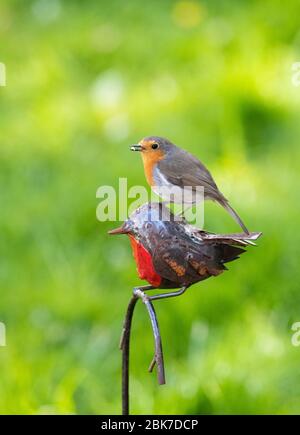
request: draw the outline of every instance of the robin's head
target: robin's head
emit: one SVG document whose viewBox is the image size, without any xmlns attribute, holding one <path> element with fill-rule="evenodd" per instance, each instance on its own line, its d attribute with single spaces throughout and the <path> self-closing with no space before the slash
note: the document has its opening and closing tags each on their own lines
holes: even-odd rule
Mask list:
<svg viewBox="0 0 300 435">
<path fill-rule="evenodd" d="M 109 230 L 109 235 L 126 234 L 134 237 L 139 240 L 142 236 L 146 236 L 151 233 L 155 233 L 159 234 L 162 228 L 166 222 L 170 221 L 174 222 L 174 216 L 172 213 L 164 204 L 160 203 L 151 202 L 143 205 L 134 211 L 121 227 L 110 231 Z"/>
<path fill-rule="evenodd" d="M 133 151 L 137 151 L 142 152 L 143 157 L 147 157 L 156 160 L 154 159 L 160 160 L 168 151 L 174 147 L 174 146 L 168 139 L 156 136 L 149 136 L 142 139 L 138 144 L 132 145 L 130 149 Z"/>
</svg>

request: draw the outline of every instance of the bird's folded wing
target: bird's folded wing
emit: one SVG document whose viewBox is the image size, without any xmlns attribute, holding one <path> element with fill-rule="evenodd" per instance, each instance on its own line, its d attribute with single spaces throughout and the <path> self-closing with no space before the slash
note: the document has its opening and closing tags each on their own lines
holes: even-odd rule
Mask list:
<svg viewBox="0 0 300 435">
<path fill-rule="evenodd" d="M 190 186 L 194 187 L 199 186 L 203 186 L 205 190 L 205 194 L 217 199 L 219 196 L 223 197 L 219 190 L 210 173 L 204 165 L 192 155 L 182 150 L 179 151 L 176 159 L 166 158 L 158 162 L 158 168 L 165 178 L 167 182 L 180 187 Z"/>
<path fill-rule="evenodd" d="M 199 276 L 216 275 L 220 273 L 218 265 L 214 263 L 213 258 L 200 252 L 193 243 L 185 240 L 175 247 L 170 247 L 170 244 L 167 245 L 163 244 L 158 247 L 153 257 L 153 264 L 156 271 L 162 277 L 171 281 L 181 283 L 183 284 L 187 282 L 195 282 L 199 280 Z M 222 265 L 220 265 L 221 269 L 224 269 Z"/>
<path fill-rule="evenodd" d="M 173 248 L 169 246 L 162 245 L 157 248 L 153 257 L 153 265 L 157 273 L 165 279 L 175 282 L 181 282 L 186 273 L 187 264 L 182 251 L 177 248 Z"/>
</svg>

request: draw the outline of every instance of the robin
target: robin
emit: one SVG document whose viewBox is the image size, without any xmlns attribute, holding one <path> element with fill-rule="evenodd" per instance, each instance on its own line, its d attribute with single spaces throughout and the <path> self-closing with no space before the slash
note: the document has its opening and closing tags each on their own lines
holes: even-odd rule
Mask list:
<svg viewBox="0 0 300 435">
<path fill-rule="evenodd" d="M 261 233 L 219 235 L 202 231 L 184 221 L 178 221 L 168 208 L 162 203 L 147 203 L 133 212 L 127 221 L 119 228 L 109 231 L 110 235 L 121 234 L 128 234 L 140 279 L 148 281 L 149 285 L 138 288 L 143 291 L 160 288 L 165 289 L 171 289 L 180 288 L 180 290 L 152 296 L 150 300 L 176 296 L 185 292 L 188 287 L 207 278 L 221 274 L 226 268 L 225 263 L 235 260 L 244 252 L 244 247 L 251 244 L 259 237 Z"/>
<path fill-rule="evenodd" d="M 203 163 L 191 154 L 175 145 L 165 138 L 154 136 L 150 136 L 143 139 L 138 144 L 130 146 L 132 151 L 140 151 L 142 156 L 146 178 L 153 191 L 166 200 L 177 203 L 183 203 L 189 207 L 203 200 L 203 196 L 194 190 L 201 185 L 204 189 L 204 199 L 209 199 L 218 202 L 221 206 L 225 208 L 241 227 L 245 233 L 249 234 L 249 232 L 239 216 L 236 212 L 230 205 L 228 201 L 220 191 L 210 173 Z M 170 196 L 165 188 L 170 190 L 179 189 L 180 194 L 170 199 Z"/>
</svg>

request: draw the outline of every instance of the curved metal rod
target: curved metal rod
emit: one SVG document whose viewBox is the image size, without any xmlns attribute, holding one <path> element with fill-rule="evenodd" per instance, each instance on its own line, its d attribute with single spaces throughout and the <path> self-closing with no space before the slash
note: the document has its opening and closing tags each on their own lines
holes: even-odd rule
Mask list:
<svg viewBox="0 0 300 435">
<path fill-rule="evenodd" d="M 156 362 L 157 365 L 158 383 L 161 385 L 166 383 L 165 379 L 165 375 L 163 355 L 161 338 L 157 318 L 153 305 L 149 299 L 141 289 L 135 288 L 131 299 L 128 306 L 124 322 L 120 344 L 120 348 L 122 351 L 122 415 L 129 415 L 129 361 L 130 339 L 131 328 L 133 315 L 137 300 L 141 299 L 146 306 L 151 322 L 155 343 L 155 355 L 151 364 L 152 370 Z"/>
<path fill-rule="evenodd" d="M 129 415 L 129 360 L 130 340 L 130 336 L 132 320 L 134 309 L 137 301 L 137 297 L 133 296 L 130 301 L 127 310 L 124 323 L 123 328 L 120 344 L 120 348 L 122 351 L 122 415 Z"/>
<path fill-rule="evenodd" d="M 162 346 L 161 338 L 157 319 L 155 310 L 152 303 L 150 299 L 144 292 L 139 289 L 135 289 L 134 293 L 137 297 L 141 298 L 143 302 L 146 306 L 151 322 L 155 343 L 155 354 L 153 359 L 157 365 L 157 370 L 158 382 L 161 386 L 166 383 L 165 377 L 164 364 Z M 153 363 L 149 366 L 151 367 Z"/>
</svg>

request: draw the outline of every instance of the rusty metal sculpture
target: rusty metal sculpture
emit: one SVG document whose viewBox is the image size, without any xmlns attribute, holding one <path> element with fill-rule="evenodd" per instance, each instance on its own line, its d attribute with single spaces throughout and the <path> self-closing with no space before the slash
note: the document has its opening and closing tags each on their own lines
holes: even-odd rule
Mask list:
<svg viewBox="0 0 300 435">
<path fill-rule="evenodd" d="M 120 346 L 123 353 L 122 372 L 122 389 L 123 415 L 129 414 L 129 358 L 130 336 L 133 312 L 139 298 L 146 306 L 151 322 L 155 343 L 155 354 L 149 368 L 150 372 L 157 365 L 158 380 L 159 384 L 165 384 L 165 374 L 161 339 L 157 320 L 152 301 L 181 295 L 192 285 L 209 277 L 218 275 L 227 270 L 225 264 L 238 258 L 243 253 L 248 245 L 254 245 L 261 233 L 257 232 L 236 234 L 220 235 L 202 231 L 174 215 L 161 203 L 147 203 L 134 211 L 127 221 L 119 228 L 109 231 L 109 234 L 127 234 L 130 239 L 139 277 L 144 280 L 148 281 L 149 285 L 134 288 L 132 297 L 127 309 Z M 148 296 L 146 292 L 156 289 L 180 289 Z"/>
</svg>

